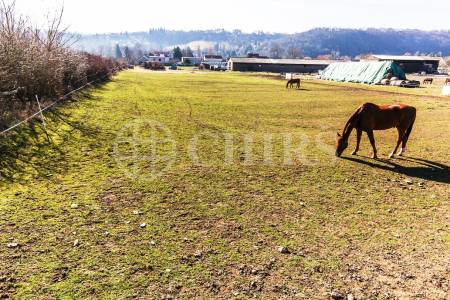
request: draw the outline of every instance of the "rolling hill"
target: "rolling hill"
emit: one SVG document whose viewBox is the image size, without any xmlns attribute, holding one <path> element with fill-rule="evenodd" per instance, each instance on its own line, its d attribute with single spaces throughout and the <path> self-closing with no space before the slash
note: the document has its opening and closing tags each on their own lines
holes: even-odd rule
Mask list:
<svg viewBox="0 0 450 300">
<path fill-rule="evenodd" d="M 238 30 L 232 31 L 219 30 L 197 31 L 177 31 L 161 29 L 153 29 L 146 32 L 120 33 L 85 35 L 81 35 L 79 40 L 75 47 L 79 49 L 106 55 L 113 55 L 115 44 L 146 50 L 157 49 L 170 49 L 175 46 L 201 48 L 202 52 L 208 51 L 222 54 L 226 56 L 237 55 L 244 55 L 250 52 L 258 52 L 265 55 L 282 57 L 303 56 L 315 57 L 319 55 L 333 54 L 339 56 L 355 56 L 368 53 L 391 54 L 399 54 L 410 53 L 415 54 L 450 55 L 450 30 L 444 31 L 401 30 L 389 29 L 352 29 L 319 28 L 295 34 L 269 33 L 262 32 L 246 33 Z"/>
</svg>

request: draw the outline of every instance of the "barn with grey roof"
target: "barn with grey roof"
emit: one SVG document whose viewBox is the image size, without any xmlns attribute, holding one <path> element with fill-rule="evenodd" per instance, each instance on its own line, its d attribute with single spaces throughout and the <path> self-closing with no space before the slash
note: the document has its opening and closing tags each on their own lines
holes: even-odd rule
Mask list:
<svg viewBox="0 0 450 300">
<path fill-rule="evenodd" d="M 321 70 L 325 69 L 331 62 L 323 60 L 315 60 L 293 59 L 279 59 L 257 58 L 230 58 L 228 62 L 228 69 L 233 71 L 248 72 L 261 72 L 284 73 L 316 73 Z"/>
</svg>

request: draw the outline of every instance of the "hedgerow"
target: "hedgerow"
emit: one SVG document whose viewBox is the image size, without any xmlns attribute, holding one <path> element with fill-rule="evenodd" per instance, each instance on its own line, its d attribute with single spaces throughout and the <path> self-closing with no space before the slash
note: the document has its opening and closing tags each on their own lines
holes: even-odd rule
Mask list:
<svg viewBox="0 0 450 300">
<path fill-rule="evenodd" d="M 38 29 L 25 18 L 17 13 L 14 2 L 7 2 L 0 0 L 0 7 L 0 130 L 4 129 L 14 121 L 24 117 L 37 108 L 36 95 L 44 105 L 46 102 L 53 101 L 67 93 L 81 87 L 91 81 L 106 80 L 114 73 L 123 67 L 120 63 L 114 60 L 91 54 L 77 52 L 71 49 L 72 38 L 61 25 L 62 12 L 49 21 L 48 29 Z"/>
</svg>

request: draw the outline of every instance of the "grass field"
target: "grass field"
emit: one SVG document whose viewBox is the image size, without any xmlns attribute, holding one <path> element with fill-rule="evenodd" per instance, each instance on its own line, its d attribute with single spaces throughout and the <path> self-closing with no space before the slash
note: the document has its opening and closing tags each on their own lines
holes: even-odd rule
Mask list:
<svg viewBox="0 0 450 300">
<path fill-rule="evenodd" d="M 51 298 L 64 299 L 98 298 L 107 299 L 213 298 L 318 299 L 351 295 L 358 299 L 447 299 L 450 292 L 450 157 L 450 100 L 409 90 L 307 81 L 300 90 L 284 90 L 284 82 L 274 77 L 233 73 L 185 72 L 157 73 L 135 70 L 121 73 L 110 82 L 47 115 L 47 138 L 38 122 L 24 127 L 0 141 L 0 298 L 33 299 Z M 375 133 L 381 160 L 370 160 L 371 150 L 365 135 L 360 156 L 349 156 L 354 146 L 354 135 L 342 159 L 334 158 L 334 137 L 357 107 L 364 102 L 385 103 L 402 102 L 417 106 L 418 116 L 405 158 L 385 160 L 395 143 L 395 130 Z"/>
</svg>

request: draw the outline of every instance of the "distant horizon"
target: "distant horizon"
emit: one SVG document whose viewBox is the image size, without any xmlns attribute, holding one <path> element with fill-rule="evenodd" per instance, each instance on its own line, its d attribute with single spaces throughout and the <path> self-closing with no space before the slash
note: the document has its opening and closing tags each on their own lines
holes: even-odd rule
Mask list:
<svg viewBox="0 0 450 300">
<path fill-rule="evenodd" d="M 103 35 L 114 34 L 137 33 L 146 33 L 153 30 L 161 30 L 179 32 L 218 32 L 222 31 L 231 33 L 235 31 L 240 31 L 244 34 L 255 34 L 259 33 L 270 34 L 274 34 L 293 35 L 319 29 L 326 29 L 347 30 L 366 31 L 370 30 L 389 31 L 387 30 L 396 31 L 410 31 L 433 32 L 450 32 L 450 29 L 434 29 L 428 30 L 416 28 L 389 28 L 381 27 L 377 28 L 373 27 L 364 28 L 338 27 L 315 27 L 307 30 L 294 32 L 274 32 L 259 30 L 248 32 L 244 30 L 236 28 L 234 29 L 214 28 L 208 29 L 191 29 L 187 30 L 179 29 L 174 29 L 162 27 L 158 28 L 150 28 L 146 30 L 134 31 L 126 31 L 104 32 L 83 32 L 71 31 L 69 27 L 68 32 L 75 34 L 86 35 Z"/>
</svg>

